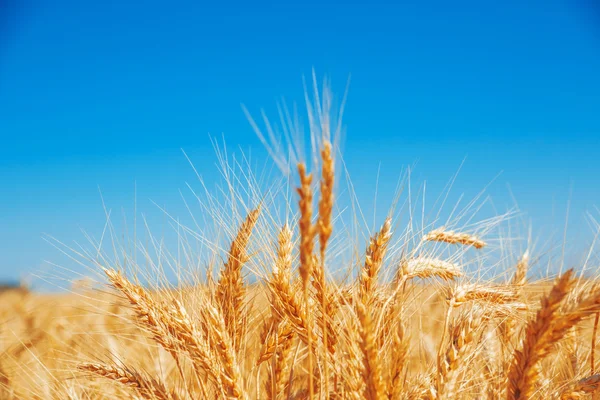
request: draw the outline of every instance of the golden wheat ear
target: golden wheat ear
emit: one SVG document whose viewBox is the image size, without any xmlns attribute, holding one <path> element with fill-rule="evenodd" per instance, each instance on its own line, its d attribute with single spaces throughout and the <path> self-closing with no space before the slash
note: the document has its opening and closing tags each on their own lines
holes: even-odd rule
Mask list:
<svg viewBox="0 0 600 400">
<path fill-rule="evenodd" d="M 515 351 L 512 365 L 509 371 L 507 385 L 507 400 L 529 399 L 533 394 L 539 373 L 538 364 L 551 350 L 554 343 L 550 341 L 549 335 L 553 325 L 559 319 L 559 308 L 570 290 L 574 287 L 573 270 L 569 270 L 557 280 L 549 294 L 542 299 L 541 306 L 534 319 L 530 320 L 526 327 L 520 348 Z"/>
<path fill-rule="evenodd" d="M 310 400 L 314 399 L 313 348 L 312 339 L 313 341 L 309 291 L 309 284 L 313 266 L 313 257 L 314 239 L 316 231 L 312 223 L 313 202 L 312 179 L 312 175 L 306 173 L 306 168 L 304 164 L 298 164 L 298 171 L 300 178 L 300 186 L 297 190 L 299 197 L 300 218 L 298 223 L 300 232 L 300 244 L 299 255 L 300 261 L 299 272 L 302 284 L 303 292 L 303 305 L 305 310 L 305 316 L 304 321 L 306 326 L 308 350 L 308 373 L 309 381 L 308 383 Z"/>
<path fill-rule="evenodd" d="M 453 291 L 449 300 L 452 306 L 457 307 L 465 303 L 473 301 L 482 302 L 493 304 L 503 304 L 515 302 L 518 300 L 518 295 L 515 289 L 509 286 L 498 286 L 475 284 L 458 285 Z"/>
<path fill-rule="evenodd" d="M 445 230 L 445 228 L 441 227 L 430 232 L 422 238 L 423 241 L 428 241 L 443 242 L 451 244 L 460 244 L 473 247 L 477 249 L 481 249 L 486 246 L 486 242 L 473 235 L 451 231 Z"/>
<path fill-rule="evenodd" d="M 321 151 L 322 169 L 320 187 L 319 212 L 317 226 L 320 248 L 320 258 L 318 262 L 314 262 L 313 271 L 313 285 L 316 290 L 316 297 L 321 307 L 320 313 L 322 336 L 322 343 L 320 355 L 324 365 L 323 377 L 325 397 L 329 398 L 329 350 L 335 351 L 335 345 L 337 341 L 337 335 L 332 325 L 333 315 L 334 311 L 329 305 L 330 295 L 326 279 L 326 270 L 325 257 L 327 245 L 333 231 L 333 226 L 331 221 L 334 203 L 334 163 L 331 145 L 326 137 Z"/>
<path fill-rule="evenodd" d="M 186 309 L 175 299 L 172 304 L 159 303 L 142 287 L 131 282 L 122 274 L 114 270 L 104 269 L 112 286 L 121 292 L 129 301 L 136 315 L 136 323 L 143 329 L 150 333 L 152 339 L 166 350 L 175 360 L 182 378 L 185 379 L 185 374 L 181 366 L 181 357 L 187 355 L 193 366 L 197 377 L 203 391 L 205 391 L 204 382 L 207 375 L 210 382 L 222 388 L 223 375 L 217 359 L 209 345 L 208 337 L 202 333 L 208 331 L 199 329 L 188 315 Z"/>
<path fill-rule="evenodd" d="M 364 264 L 358 279 L 359 298 L 355 305 L 360 337 L 360 346 L 363 361 L 362 370 L 362 376 L 365 388 L 364 396 L 368 399 L 378 399 L 383 398 L 385 391 L 383 381 L 379 347 L 376 339 L 377 335 L 376 327 L 372 316 L 373 304 L 379 271 L 383 263 L 391 236 L 391 219 L 387 218 L 380 230 L 371 238 L 367 247 Z"/>
<path fill-rule="evenodd" d="M 516 288 L 517 293 L 521 294 L 527 282 L 527 273 L 529 266 L 529 251 L 526 251 L 520 258 L 515 267 L 515 271 L 510 283 Z M 514 334 L 517 324 L 516 315 L 507 315 L 507 318 L 500 322 L 498 327 L 502 345 L 504 348 L 508 349 L 512 343 Z M 507 363 L 505 358 L 502 363 L 506 365 Z"/>
<path fill-rule="evenodd" d="M 410 259 L 402 263 L 398 271 L 400 276 L 397 280 L 403 282 L 407 280 L 418 278 L 424 279 L 436 277 L 448 281 L 453 280 L 464 275 L 459 265 L 446 261 L 434 258 L 424 257 L 417 257 L 419 258 Z"/>
<path fill-rule="evenodd" d="M 218 356 L 220 361 L 221 380 L 228 399 L 246 399 L 247 395 L 244 386 L 244 381 L 239 368 L 236 352 L 225 322 L 224 316 L 217 307 L 214 306 L 207 301 L 201 308 L 201 314 L 206 323 L 206 328 L 208 341 Z"/>
<path fill-rule="evenodd" d="M 363 304 L 372 301 L 372 296 L 374 295 L 377 284 L 378 275 L 384 260 L 391 237 L 391 219 L 387 218 L 381 229 L 370 239 L 365 256 L 365 261 L 359 277 L 359 291 L 360 299 Z"/>
<path fill-rule="evenodd" d="M 456 385 L 460 371 L 460 366 L 466 357 L 469 347 L 475 340 L 476 335 L 480 332 L 478 329 L 482 319 L 476 319 L 473 312 L 466 312 L 460 316 L 454 324 L 450 328 L 450 338 L 446 350 L 441 358 L 438 362 L 437 383 L 436 387 L 437 397 L 441 399 L 453 399 L 457 395 L 456 390 Z"/>
<path fill-rule="evenodd" d="M 360 347 L 362 351 L 363 361 L 362 375 L 365 386 L 365 399 L 372 400 L 382 399 L 385 393 L 382 378 L 382 371 L 379 350 L 374 335 L 375 328 L 371 318 L 369 305 L 359 302 L 356 307 L 358 319 L 360 324 L 360 339 L 361 337 Z"/>
<path fill-rule="evenodd" d="M 125 386 L 133 389 L 142 397 L 149 400 L 179 400 L 180 397 L 174 392 L 169 390 L 160 382 L 130 368 L 120 367 L 113 365 L 98 363 L 83 363 L 78 365 L 78 370 L 84 372 L 113 381 Z"/>
<path fill-rule="evenodd" d="M 521 257 L 516 265 L 514 274 L 511 283 L 518 286 L 524 286 L 527 282 L 527 274 L 529 266 L 529 253 L 527 250 Z"/>
<path fill-rule="evenodd" d="M 278 399 L 288 388 L 290 383 L 287 374 L 289 372 L 295 333 L 290 327 L 284 311 L 278 305 L 282 301 L 280 293 L 284 293 L 287 298 L 291 293 L 290 285 L 291 281 L 292 256 L 293 246 L 291 229 L 286 223 L 278 234 L 276 258 L 273 263 L 272 272 L 267 282 L 271 292 L 269 298 L 271 310 L 271 314 L 264 323 L 261 336 L 263 347 L 256 365 L 268 360 L 272 362 L 268 364 L 269 370 L 265 384 L 266 394 L 269 400 Z"/>
<path fill-rule="evenodd" d="M 597 394 L 600 390 L 600 374 L 596 374 L 579 380 L 571 387 L 563 391 L 560 396 L 560 400 L 576 400 L 583 399 L 588 394 Z"/>
<path fill-rule="evenodd" d="M 241 344 L 241 339 L 244 335 L 245 318 L 244 305 L 244 300 L 246 293 L 246 287 L 243 280 L 242 269 L 244 265 L 248 260 L 247 248 L 252 234 L 253 229 L 257 222 L 260 212 L 260 208 L 256 208 L 249 213 L 239 228 L 237 233 L 231 244 L 227 261 L 221 271 L 219 280 L 217 284 L 216 298 L 222 312 L 227 331 L 236 351 L 239 351 Z"/>
<path fill-rule="evenodd" d="M 136 316 L 136 322 L 140 327 L 151 335 L 153 340 L 165 349 L 175 360 L 180 367 L 179 354 L 180 344 L 172 335 L 169 331 L 162 318 L 167 313 L 144 288 L 129 281 L 121 272 L 111 269 L 105 269 L 104 271 L 111 285 L 126 297 L 131 305 Z M 180 369 L 180 373 L 183 377 L 185 374 Z"/>
</svg>

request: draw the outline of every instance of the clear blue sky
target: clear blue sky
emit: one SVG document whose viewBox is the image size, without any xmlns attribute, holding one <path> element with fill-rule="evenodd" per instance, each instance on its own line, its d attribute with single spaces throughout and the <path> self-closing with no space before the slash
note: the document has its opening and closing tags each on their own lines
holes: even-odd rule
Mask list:
<svg viewBox="0 0 600 400">
<path fill-rule="evenodd" d="M 203 175 L 210 175 L 215 160 L 208 135 L 225 135 L 227 143 L 262 154 L 261 146 L 240 108 L 241 102 L 256 113 L 262 107 L 276 118 L 275 102 L 281 96 L 302 102 L 302 75 L 310 75 L 313 66 L 319 75 L 332 77 L 334 92 L 343 92 L 348 76 L 352 75 L 345 121 L 347 128 L 345 154 L 359 190 L 373 191 L 373 178 L 381 160 L 384 180 L 395 180 L 402 166 L 417 164 L 415 179 L 428 179 L 432 188 L 442 188 L 466 156 L 466 162 L 456 186 L 458 192 L 476 193 L 502 171 L 489 191 L 500 208 L 513 204 L 507 184 L 536 227 L 564 218 L 570 189 L 574 230 L 586 230 L 583 214 L 597 205 L 600 192 L 600 8 L 591 2 L 573 0 L 417 2 L 261 2 L 119 2 L 3 0 L 0 7 L 0 280 L 18 278 L 22 273 L 43 268 L 43 259 L 53 260 L 57 252 L 41 239 L 43 231 L 66 241 L 81 240 L 80 228 L 98 233 L 104 221 L 98 186 L 112 209 L 132 205 L 134 181 L 138 189 L 138 207 L 148 213 L 158 213 L 149 200 L 174 206 L 181 203 L 178 191 L 194 176 L 179 148 L 187 150 Z"/>
</svg>

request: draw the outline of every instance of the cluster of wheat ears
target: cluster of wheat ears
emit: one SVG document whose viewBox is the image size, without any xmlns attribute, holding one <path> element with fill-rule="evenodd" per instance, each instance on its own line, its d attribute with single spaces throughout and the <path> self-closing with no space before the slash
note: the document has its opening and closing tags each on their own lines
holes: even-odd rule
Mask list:
<svg viewBox="0 0 600 400">
<path fill-rule="evenodd" d="M 600 304 L 600 289 L 593 281 L 575 277 L 572 269 L 559 275 L 553 284 L 527 282 L 528 253 L 522 254 L 507 282 L 469 282 L 460 262 L 452 257 L 436 256 L 434 252 L 406 252 L 394 262 L 390 280 L 381 275 L 394 231 L 391 218 L 385 219 L 358 256 L 357 272 L 343 280 L 332 279 L 328 248 L 334 233 L 335 152 L 327 134 L 318 143 L 319 170 L 309 174 L 305 163 L 297 163 L 297 207 L 294 216 L 279 227 L 268 252 L 268 268 L 259 283 L 248 283 L 246 267 L 254 255 L 247 250 L 252 241 L 261 234 L 256 222 L 265 217 L 261 205 L 247 212 L 231 241 L 217 279 L 208 278 L 203 284 L 184 289 L 150 290 L 116 267 L 101 266 L 112 293 L 98 293 L 94 311 L 84 311 L 74 298 L 93 301 L 92 293 L 54 298 L 19 293 L 11 308 L 2 306 L 0 355 L 0 396 L 9 399 L 25 398 L 258 399 L 528 399 L 539 398 L 568 399 L 591 398 L 600 395 L 600 374 L 596 374 L 595 344 Z M 420 233 L 418 241 L 442 249 L 461 249 L 472 252 L 485 251 L 486 243 L 481 237 L 440 227 Z M 28 302 L 32 304 L 29 310 L 19 309 Z M 48 307 L 47 301 L 63 306 Z"/>
</svg>

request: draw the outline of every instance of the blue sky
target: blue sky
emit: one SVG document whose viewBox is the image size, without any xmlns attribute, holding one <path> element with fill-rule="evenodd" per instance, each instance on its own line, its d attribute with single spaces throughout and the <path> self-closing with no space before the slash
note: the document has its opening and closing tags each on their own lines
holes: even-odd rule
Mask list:
<svg viewBox="0 0 600 400">
<path fill-rule="evenodd" d="M 440 189 L 467 158 L 456 186 L 458 192 L 476 193 L 501 172 L 489 191 L 500 208 L 512 205 L 511 192 L 541 235 L 564 219 L 569 198 L 572 230 L 587 230 L 583 214 L 598 205 L 600 165 L 597 161 L 600 139 L 600 9 L 591 2 L 551 0 L 544 1 L 370 2 L 182 2 L 175 5 L 162 2 L 2 1 L 0 33 L 0 227 L 0 281 L 43 268 L 43 260 L 52 260 L 58 252 L 41 239 L 44 231 L 66 241 L 82 238 L 79 229 L 100 230 L 104 218 L 98 187 L 111 207 L 131 206 L 136 182 L 139 208 L 156 213 L 150 201 L 175 206 L 181 202 L 178 191 L 195 178 L 180 149 L 185 148 L 202 174 L 210 176 L 215 160 L 209 135 L 224 136 L 229 146 L 250 149 L 259 156 L 265 153 L 240 108 L 242 102 L 254 113 L 262 108 L 276 118 L 275 102 L 282 97 L 303 102 L 302 76 L 315 71 L 332 79 L 334 92 L 342 93 L 351 74 L 346 116 L 345 157 L 359 190 L 373 193 L 373 179 L 381 162 L 382 182 L 395 181 L 403 166 L 416 164 L 415 179 L 427 179 L 430 187 Z"/>
</svg>

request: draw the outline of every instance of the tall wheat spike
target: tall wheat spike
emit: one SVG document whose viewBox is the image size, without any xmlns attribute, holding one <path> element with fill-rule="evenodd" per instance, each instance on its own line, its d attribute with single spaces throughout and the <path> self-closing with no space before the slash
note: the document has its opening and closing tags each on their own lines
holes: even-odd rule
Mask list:
<svg viewBox="0 0 600 400">
<path fill-rule="evenodd" d="M 381 362 L 375 334 L 376 330 L 371 317 L 373 300 L 379 272 L 383 262 L 391 236 L 391 219 L 387 218 L 381 229 L 370 240 L 365 256 L 365 261 L 359 279 L 359 298 L 357 302 L 356 309 L 360 327 L 361 347 L 363 359 L 363 367 L 362 372 L 365 385 L 365 397 L 370 400 L 383 398 L 385 391 L 382 380 Z"/>
<path fill-rule="evenodd" d="M 265 323 L 265 329 L 267 332 L 262 335 L 264 346 L 263 353 L 260 357 L 259 362 L 266 360 L 265 354 L 269 354 L 272 360 L 270 373 L 268 375 L 265 385 L 269 399 L 278 399 L 280 394 L 286 389 L 286 375 L 289 365 L 293 341 L 293 331 L 287 328 L 289 333 L 286 336 L 284 328 L 288 324 L 282 321 L 286 314 L 276 308 L 277 301 L 272 297 L 278 295 L 271 293 L 271 316 Z M 291 278 L 292 256 L 293 245 L 292 240 L 292 232 L 286 223 L 278 235 L 277 256 L 273 266 L 273 270 L 270 279 L 270 285 L 275 292 L 280 287 L 282 291 L 289 292 Z"/>
<path fill-rule="evenodd" d="M 300 180 L 300 186 L 297 190 L 300 198 L 299 200 L 300 218 L 298 223 L 300 231 L 300 263 L 299 272 L 302 282 L 304 306 L 307 311 L 305 315 L 305 321 L 307 333 L 309 374 L 308 373 L 309 380 L 308 384 L 309 388 L 309 400 L 314 398 L 313 350 L 312 341 L 312 330 L 310 318 L 311 314 L 309 298 L 309 282 L 313 266 L 313 253 L 315 229 L 312 223 L 312 206 L 313 194 L 311 186 L 312 180 L 312 176 L 306 173 L 306 169 L 304 164 L 299 164 L 298 169 Z"/>
<path fill-rule="evenodd" d="M 243 337 L 243 329 L 245 324 L 244 301 L 246 290 L 242 274 L 242 267 L 248 260 L 247 247 L 254 227 L 258 219 L 260 212 L 260 208 L 256 208 L 249 213 L 238 230 L 237 234 L 231 244 L 227 260 L 221 272 L 220 278 L 218 282 L 216 296 L 223 314 L 226 327 L 231 340 L 234 344 L 236 351 L 240 349 L 240 338 Z"/>
<path fill-rule="evenodd" d="M 371 238 L 366 252 L 364 265 L 359 276 L 359 288 L 360 300 L 365 304 L 371 301 L 377 282 L 378 275 L 384 259 L 391 236 L 391 219 L 387 218 L 381 229 Z"/>
<path fill-rule="evenodd" d="M 324 260 L 327 245 L 333 230 L 332 221 L 332 215 L 334 203 L 334 196 L 333 192 L 335 175 L 331 144 L 326 140 L 321 151 L 322 167 L 320 187 L 320 191 L 318 225 L 318 229 L 320 248 L 321 261 Z"/>
<path fill-rule="evenodd" d="M 331 223 L 334 200 L 334 161 L 333 163 L 331 144 L 326 139 L 321 152 L 322 166 L 319 206 L 319 215 L 317 224 L 319 237 L 320 249 L 320 262 L 315 264 L 313 268 L 316 274 L 318 284 L 315 285 L 321 306 L 321 319 L 323 350 L 321 354 L 325 360 L 324 365 L 324 384 L 325 398 L 329 399 L 329 364 L 328 360 L 329 346 L 328 339 L 335 341 L 335 337 L 329 338 L 328 334 L 331 330 L 331 317 L 328 305 L 329 294 L 327 287 L 325 272 L 325 257 L 327 245 L 333 230 L 332 221 Z"/>
</svg>

